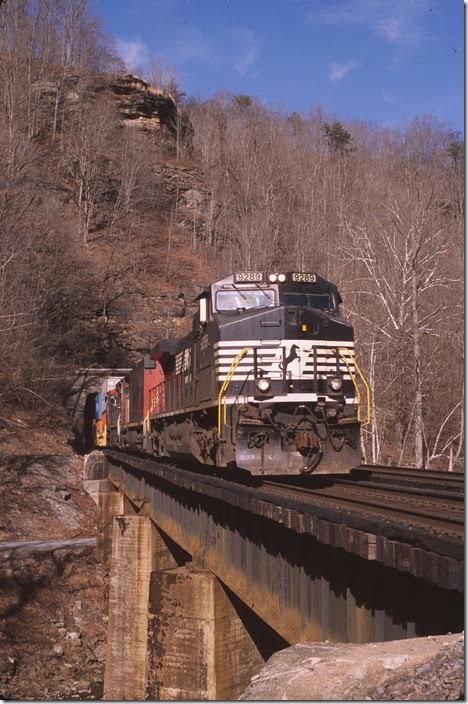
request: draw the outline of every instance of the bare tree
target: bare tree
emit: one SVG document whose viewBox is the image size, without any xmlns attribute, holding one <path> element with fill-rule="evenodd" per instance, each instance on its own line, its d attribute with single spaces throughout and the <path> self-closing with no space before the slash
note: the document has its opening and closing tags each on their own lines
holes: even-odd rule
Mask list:
<svg viewBox="0 0 468 704">
<path fill-rule="evenodd" d="M 433 399 L 430 373 L 434 366 L 438 348 L 434 346 L 445 323 L 456 316 L 452 298 L 448 293 L 461 286 L 461 279 L 450 265 L 450 243 L 444 203 L 437 191 L 433 165 L 421 164 L 413 156 L 399 160 L 398 182 L 385 180 L 385 193 L 381 190 L 369 204 L 369 209 L 360 224 L 347 220 L 348 245 L 341 246 L 342 259 L 346 262 L 348 279 L 358 277 L 358 287 L 354 293 L 355 302 L 351 312 L 366 332 L 365 338 L 379 339 L 387 354 L 387 362 L 391 371 L 385 390 L 392 391 L 400 445 L 398 461 L 402 462 L 408 439 L 412 437 L 414 464 L 423 467 L 428 454 L 428 438 L 433 432 L 433 418 L 429 412 Z"/>
<path fill-rule="evenodd" d="M 110 132 L 115 118 L 114 109 L 107 101 L 103 100 L 96 103 L 89 103 L 82 101 L 71 116 L 64 156 L 65 163 L 74 186 L 74 196 L 78 208 L 79 222 L 79 234 L 85 246 L 88 246 L 89 231 L 97 200 L 105 189 L 107 150 Z"/>
</svg>

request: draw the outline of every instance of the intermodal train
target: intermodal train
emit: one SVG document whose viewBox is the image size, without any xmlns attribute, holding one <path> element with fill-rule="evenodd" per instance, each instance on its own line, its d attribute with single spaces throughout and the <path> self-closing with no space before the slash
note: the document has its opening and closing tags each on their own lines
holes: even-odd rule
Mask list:
<svg viewBox="0 0 468 704">
<path fill-rule="evenodd" d="M 360 442 L 361 406 L 370 408 L 369 388 L 355 358 L 353 326 L 342 316 L 340 306 L 342 300 L 336 285 L 313 272 L 288 272 L 238 271 L 206 287 L 200 294 L 190 333 L 181 339 L 161 339 L 125 378 L 106 379 L 96 399 L 95 437 L 97 446 L 108 446 L 147 453 L 153 456 L 193 460 L 201 464 L 246 470 L 253 475 L 346 473 L 361 463 Z"/>
</svg>

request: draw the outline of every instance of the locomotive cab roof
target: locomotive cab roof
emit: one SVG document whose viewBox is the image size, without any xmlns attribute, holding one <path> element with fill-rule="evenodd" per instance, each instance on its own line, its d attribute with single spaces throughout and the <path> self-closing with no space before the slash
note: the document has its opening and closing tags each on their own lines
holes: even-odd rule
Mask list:
<svg viewBox="0 0 468 704">
<path fill-rule="evenodd" d="M 308 273 L 300 272 L 271 273 L 263 271 L 261 272 L 256 271 L 254 272 L 236 272 L 216 281 L 204 288 L 194 301 L 210 297 L 214 289 L 220 289 L 251 288 L 252 286 L 262 288 L 268 288 L 279 285 L 281 290 L 290 291 L 314 291 L 318 293 L 326 293 L 333 294 L 338 305 L 343 301 L 336 285 L 318 274 L 312 272 Z"/>
<path fill-rule="evenodd" d="M 310 272 L 311 273 L 288 271 L 283 274 L 254 271 L 243 271 L 233 273 L 223 278 L 213 282 L 204 288 L 194 300 L 195 301 L 210 295 L 213 287 L 256 286 L 267 287 L 276 284 L 289 287 L 292 286 L 297 287 L 312 286 L 316 290 L 320 290 L 329 293 L 335 293 L 339 298 L 341 304 L 341 297 L 335 284 L 316 273 Z"/>
</svg>

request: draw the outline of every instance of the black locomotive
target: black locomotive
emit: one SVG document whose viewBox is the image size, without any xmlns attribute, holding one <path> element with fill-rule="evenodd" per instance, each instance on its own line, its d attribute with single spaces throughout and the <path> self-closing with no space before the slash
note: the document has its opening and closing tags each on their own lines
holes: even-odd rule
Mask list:
<svg viewBox="0 0 468 704">
<path fill-rule="evenodd" d="M 105 389 L 101 414 L 97 421 L 99 444 L 137 448 L 158 457 L 192 458 L 203 464 L 241 468 L 255 474 L 343 473 L 360 464 L 360 382 L 368 388 L 354 357 L 353 328 L 340 314 L 341 297 L 336 286 L 315 273 L 238 272 L 208 286 L 198 297 L 199 309 L 193 320 L 192 331 L 183 339 L 162 339 L 126 378 L 120 380 L 114 390 Z"/>
</svg>

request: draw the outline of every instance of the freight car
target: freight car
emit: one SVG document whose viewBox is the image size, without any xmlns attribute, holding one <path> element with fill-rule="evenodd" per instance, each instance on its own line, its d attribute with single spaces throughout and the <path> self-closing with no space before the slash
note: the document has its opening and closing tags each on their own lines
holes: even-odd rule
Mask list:
<svg viewBox="0 0 468 704">
<path fill-rule="evenodd" d="M 353 329 L 340 313 L 341 298 L 336 286 L 317 274 L 298 272 L 236 272 L 211 284 L 200 293 L 191 332 L 182 339 L 161 339 L 128 376 L 119 380 L 113 393 L 107 394 L 106 444 L 141 451 L 158 457 L 189 458 L 203 464 L 244 469 L 253 474 L 345 473 L 361 463 L 360 439 L 362 388 L 367 396 L 367 412 L 370 407 L 369 388 L 355 359 Z"/>
</svg>

